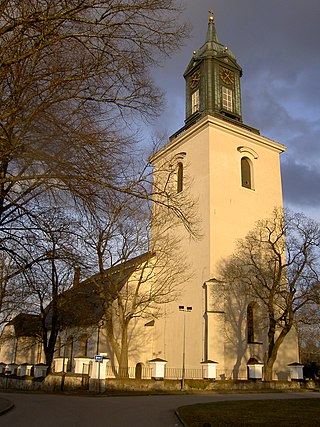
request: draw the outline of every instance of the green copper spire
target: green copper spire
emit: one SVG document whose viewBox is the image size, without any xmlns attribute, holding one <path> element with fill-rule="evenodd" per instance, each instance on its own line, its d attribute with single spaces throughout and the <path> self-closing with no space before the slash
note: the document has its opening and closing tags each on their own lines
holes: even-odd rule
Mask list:
<svg viewBox="0 0 320 427">
<path fill-rule="evenodd" d="M 206 43 L 209 42 L 215 42 L 219 43 L 217 36 L 214 20 L 214 16 L 212 10 L 209 11 L 210 14 L 207 33 L 206 39 Z"/>
<path fill-rule="evenodd" d="M 216 55 L 225 55 L 229 56 L 232 60 L 236 62 L 236 59 L 233 53 L 225 46 L 221 43 L 219 41 L 216 30 L 214 17 L 212 11 L 210 11 L 210 15 L 209 19 L 208 26 L 205 43 L 201 47 L 193 56 L 200 59 L 204 56 L 211 54 Z"/>
<path fill-rule="evenodd" d="M 242 123 L 240 80 L 242 74 L 242 70 L 237 61 L 233 53 L 219 41 L 217 34 L 213 12 L 211 10 L 210 13 L 205 42 L 198 50 L 193 52 L 192 58 L 184 74 L 186 82 L 186 119 L 185 123 L 187 127 L 191 125 L 205 116 L 210 115 L 215 116 L 238 123 Z"/>
</svg>

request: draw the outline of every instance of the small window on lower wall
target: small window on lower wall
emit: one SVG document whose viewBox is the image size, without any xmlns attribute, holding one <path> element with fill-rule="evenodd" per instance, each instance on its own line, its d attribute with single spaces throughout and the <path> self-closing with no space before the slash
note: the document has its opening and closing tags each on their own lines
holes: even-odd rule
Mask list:
<svg viewBox="0 0 320 427">
<path fill-rule="evenodd" d="M 253 181 L 252 177 L 253 173 L 252 168 L 252 164 L 249 158 L 245 157 L 241 158 L 241 181 L 242 187 L 248 188 L 251 189 L 253 188 Z"/>
</svg>

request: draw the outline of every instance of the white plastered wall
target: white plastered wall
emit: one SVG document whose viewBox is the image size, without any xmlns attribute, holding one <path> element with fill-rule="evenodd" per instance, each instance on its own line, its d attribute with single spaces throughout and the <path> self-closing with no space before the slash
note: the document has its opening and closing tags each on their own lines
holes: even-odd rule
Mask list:
<svg viewBox="0 0 320 427">
<path fill-rule="evenodd" d="M 156 172 L 158 164 L 169 161 L 180 153 L 184 153 L 185 172 L 190 183 L 189 193 L 197 203 L 197 213 L 201 226 L 202 239 L 192 240 L 181 226 L 171 231 L 183 235 L 182 248 L 193 274 L 192 279 L 186 283 L 180 299 L 166 308 L 167 315 L 156 323 L 154 352 L 153 356 L 168 360 L 168 366 L 181 367 L 183 343 L 183 318 L 185 315 L 186 329 L 186 368 L 198 368 L 202 360 L 209 359 L 219 362 L 218 369 L 231 372 L 236 364 L 238 370 L 245 369 L 245 364 L 253 351 L 263 354 L 264 348 L 252 349 L 246 343 L 245 321 L 238 336 L 229 337 L 221 311 L 206 313 L 205 282 L 217 277 L 219 261 L 233 253 L 236 239 L 243 237 L 252 229 L 256 221 L 270 216 L 274 207 L 282 207 L 282 191 L 280 167 L 280 154 L 285 150 L 284 146 L 233 124 L 208 116 L 183 133 L 158 152 L 153 158 Z M 252 165 L 252 190 L 241 186 L 241 157 L 247 157 Z M 290 362 L 298 358 L 296 340 L 288 339 L 281 357 L 280 365 L 288 364 L 285 355 L 290 353 Z M 185 314 L 178 309 L 179 305 L 192 306 L 192 311 Z"/>
</svg>

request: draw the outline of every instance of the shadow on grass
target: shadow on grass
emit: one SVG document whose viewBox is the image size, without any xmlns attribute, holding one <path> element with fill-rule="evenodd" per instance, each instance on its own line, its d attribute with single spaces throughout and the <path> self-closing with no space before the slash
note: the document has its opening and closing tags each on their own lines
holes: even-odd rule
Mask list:
<svg viewBox="0 0 320 427">
<path fill-rule="evenodd" d="M 203 427 L 204 423 L 209 423 L 211 427 L 234 426 L 240 427 L 245 426 L 292 427 L 311 427 L 320 426 L 320 398 L 313 399 L 268 400 L 222 402 L 218 402 L 184 406 L 180 407 L 177 411 L 180 417 L 188 427 Z"/>
</svg>

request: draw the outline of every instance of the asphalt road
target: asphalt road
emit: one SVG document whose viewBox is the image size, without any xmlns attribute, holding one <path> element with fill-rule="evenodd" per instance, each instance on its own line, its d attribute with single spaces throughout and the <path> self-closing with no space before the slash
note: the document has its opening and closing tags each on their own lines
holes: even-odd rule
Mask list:
<svg viewBox="0 0 320 427">
<path fill-rule="evenodd" d="M 61 395 L 17 393 L 0 393 L 0 397 L 11 400 L 15 405 L 13 409 L 0 416 L 0 427 L 118 427 L 165 427 L 182 426 L 175 414 L 174 410 L 180 406 L 203 402 L 230 400 L 279 399 L 306 398 L 320 398 L 320 393 L 274 393 L 240 394 L 219 394 L 140 396 L 111 397 L 99 396 L 94 397 Z"/>
</svg>

